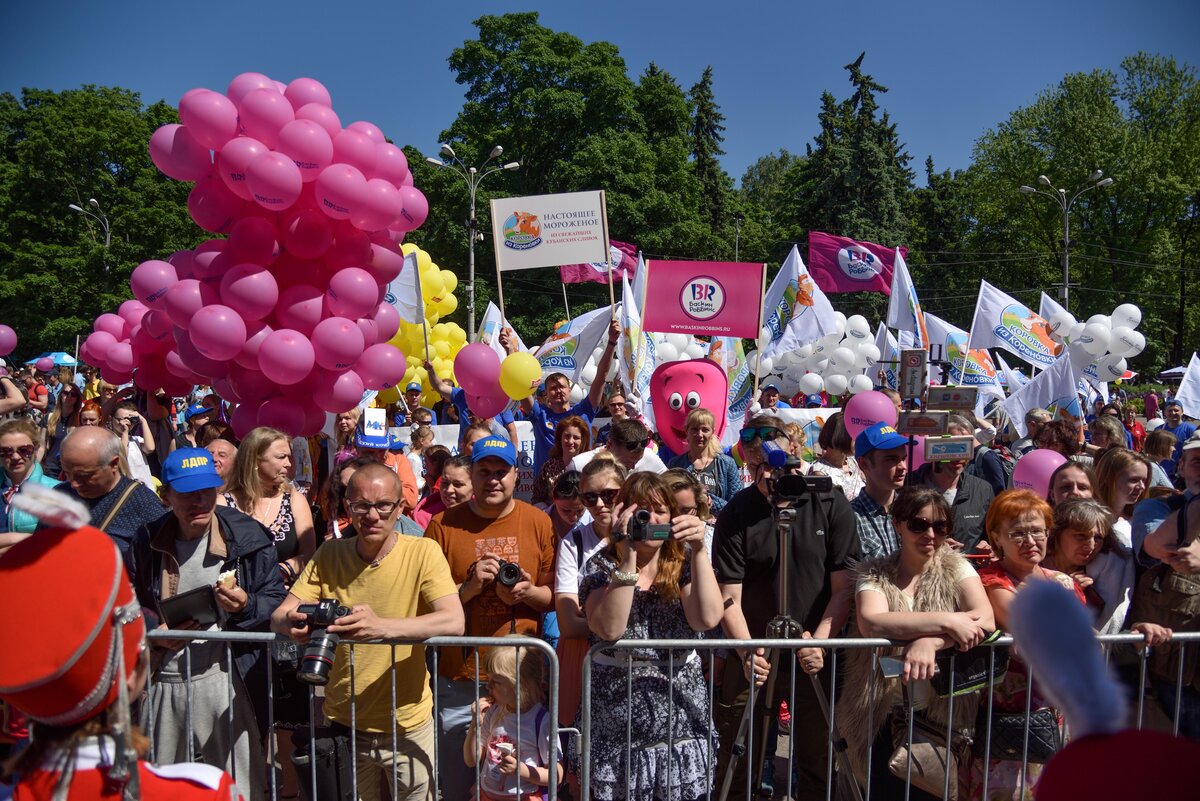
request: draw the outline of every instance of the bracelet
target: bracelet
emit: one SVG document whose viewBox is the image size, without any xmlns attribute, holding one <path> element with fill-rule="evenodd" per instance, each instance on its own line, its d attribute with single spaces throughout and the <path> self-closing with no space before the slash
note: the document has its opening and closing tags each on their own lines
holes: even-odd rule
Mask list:
<svg viewBox="0 0 1200 801">
<path fill-rule="evenodd" d="M 639 575 L 636 571 L 632 572 L 626 572 L 615 568 L 610 575 L 610 585 L 615 587 L 634 586 L 638 582 Z"/>
</svg>

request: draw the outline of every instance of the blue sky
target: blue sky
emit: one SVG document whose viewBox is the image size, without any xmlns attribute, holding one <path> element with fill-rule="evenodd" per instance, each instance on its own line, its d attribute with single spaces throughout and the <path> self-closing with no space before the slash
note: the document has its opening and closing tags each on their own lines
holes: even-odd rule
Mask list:
<svg viewBox="0 0 1200 801">
<path fill-rule="evenodd" d="M 1144 49 L 1200 66 L 1200 5 L 1193 0 L 1058 2 L 811 2 L 576 2 L 511 4 L 472 2 L 414 4 L 403 2 L 178 2 L 40 0 L 0 3 L 0 90 L 16 92 L 26 86 L 59 90 L 92 83 L 133 88 L 148 102 L 162 98 L 175 104 L 183 92 L 198 85 L 222 91 L 235 74 L 253 69 L 285 82 L 301 75 L 316 78 L 329 87 L 343 124 L 362 118 L 376 123 L 394 140 L 436 153 L 438 133 L 452 121 L 464 98 L 445 62 L 451 51 L 476 33 L 470 22 L 482 14 L 540 10 L 542 24 L 590 40 L 615 42 L 635 78 L 652 59 L 689 87 L 709 63 L 714 67 L 716 96 L 727 119 L 724 166 L 736 179 L 756 158 L 782 147 L 801 153 L 816 131 L 819 95 L 826 88 L 843 97 L 849 88 L 842 67 L 866 49 L 865 68 L 891 90 L 880 100 L 896 122 L 919 173 L 928 154 L 940 169 L 967 167 L 976 138 L 1071 72 L 1117 67 L 1123 57 Z"/>
</svg>

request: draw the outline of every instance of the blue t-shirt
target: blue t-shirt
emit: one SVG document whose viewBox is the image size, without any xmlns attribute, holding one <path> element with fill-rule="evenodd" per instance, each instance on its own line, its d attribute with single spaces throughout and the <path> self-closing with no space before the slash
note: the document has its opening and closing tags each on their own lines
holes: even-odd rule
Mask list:
<svg viewBox="0 0 1200 801">
<path fill-rule="evenodd" d="M 1181 422 L 1177 427 L 1173 429 L 1167 424 L 1162 425 L 1159 430 L 1166 431 L 1175 435 L 1177 442 L 1172 455 L 1172 460 L 1177 466 L 1178 464 L 1184 442 L 1188 439 L 1195 433 L 1197 429 L 1196 425 L 1186 422 Z"/>
<path fill-rule="evenodd" d="M 394 414 L 394 421 L 393 425 L 398 426 L 403 426 L 410 425 L 407 418 L 408 414 L 407 407 L 402 407 Z M 438 425 L 438 418 L 435 411 L 426 407 L 418 407 L 430 412 L 432 417 L 430 425 Z"/>
<path fill-rule="evenodd" d="M 557 424 L 563 419 L 572 416 L 580 416 L 589 427 L 596 414 L 596 410 L 592 405 L 589 398 L 585 398 L 561 413 L 555 413 L 536 401 L 532 403 L 530 418 L 532 425 L 535 445 L 534 466 L 535 473 L 539 470 L 548 457 L 554 443 L 554 435 Z"/>
<path fill-rule="evenodd" d="M 451 402 L 458 411 L 459 421 L 459 441 L 461 442 L 466 430 L 470 425 L 469 412 L 466 392 L 461 388 L 454 388 L 451 397 Z M 500 427 L 502 435 L 507 439 L 509 435 L 505 427 L 514 421 L 513 412 L 507 408 L 493 418 L 496 425 Z"/>
</svg>

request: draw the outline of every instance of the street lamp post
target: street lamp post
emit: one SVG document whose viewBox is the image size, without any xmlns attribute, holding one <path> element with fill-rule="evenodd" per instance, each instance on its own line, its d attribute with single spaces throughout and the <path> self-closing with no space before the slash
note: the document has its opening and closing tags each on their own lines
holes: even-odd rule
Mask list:
<svg viewBox="0 0 1200 801">
<path fill-rule="evenodd" d="M 504 170 L 511 171 L 520 168 L 520 163 L 516 161 L 495 165 L 488 169 L 487 165 L 494 159 L 498 159 L 503 153 L 503 148 L 499 145 L 494 146 L 485 160 L 477 167 L 467 167 L 456 155 L 454 149 L 447 143 L 443 143 L 439 152 L 441 158 L 427 157 L 426 162 L 438 168 L 446 168 L 451 169 L 463 178 L 468 188 L 470 207 L 470 216 L 467 222 L 469 241 L 469 255 L 467 288 L 468 310 L 468 336 L 474 338 L 475 332 L 475 241 L 483 237 L 478 231 L 476 212 L 477 190 L 482 181 L 490 175 Z"/>
<path fill-rule="evenodd" d="M 735 224 L 735 262 L 739 261 L 740 230 L 740 226 L 745 216 L 740 212 L 736 212 L 733 216 L 733 220 Z"/>
<path fill-rule="evenodd" d="M 110 224 L 99 203 L 96 198 L 90 198 L 88 202 L 95 211 L 91 211 L 73 203 L 68 205 L 68 209 L 82 214 L 94 220 L 99 224 L 104 235 L 104 246 L 107 252 L 111 242 L 111 229 Z M 103 259 L 105 270 L 108 270 L 106 254 Z"/>
<path fill-rule="evenodd" d="M 1062 285 L 1059 293 L 1064 308 L 1068 308 L 1070 279 L 1069 266 L 1069 248 L 1070 244 L 1069 229 L 1069 212 L 1076 200 L 1084 193 L 1089 190 L 1110 185 L 1113 181 L 1112 177 L 1104 178 L 1102 170 L 1096 169 L 1089 176 L 1088 183 L 1074 192 L 1069 198 L 1066 190 L 1054 187 L 1048 177 L 1044 174 L 1038 176 L 1038 183 L 1052 191 L 1048 191 L 1027 185 L 1020 186 L 1020 192 L 1027 194 L 1035 194 L 1050 198 L 1061 208 L 1063 221 L 1063 246 L 1061 258 L 1062 272 Z"/>
</svg>

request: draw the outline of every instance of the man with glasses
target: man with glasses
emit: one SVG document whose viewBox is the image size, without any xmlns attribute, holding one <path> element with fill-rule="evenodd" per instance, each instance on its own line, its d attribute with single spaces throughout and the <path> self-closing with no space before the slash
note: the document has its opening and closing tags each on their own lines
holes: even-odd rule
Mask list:
<svg viewBox="0 0 1200 801">
<path fill-rule="evenodd" d="M 298 606 L 331 598 L 352 611 L 326 629 L 347 642 L 377 639 L 419 639 L 463 634 L 463 610 L 445 559 L 436 544 L 424 538 L 398 536 L 395 525 L 402 508 L 400 480 L 385 465 L 369 464 L 353 473 L 347 491 L 347 505 L 358 535 L 351 539 L 330 539 L 321 545 L 271 619 L 274 631 L 305 644 L 310 635 L 306 616 L 296 611 Z M 354 670 L 351 676 L 348 644 L 339 645 L 326 689 L 324 710 L 338 736 L 349 740 L 353 706 L 359 800 L 376 801 L 389 795 L 394 777 L 398 790 L 395 800 L 432 798 L 432 769 L 434 744 L 433 707 L 423 645 L 358 645 L 354 652 Z"/>
<path fill-rule="evenodd" d="M 654 451 L 648 449 L 650 442 L 650 432 L 642 421 L 630 418 L 625 418 L 613 424 L 606 446 L 581 453 L 572 459 L 568 470 L 581 472 L 600 450 L 607 449 L 619 463 L 623 465 L 629 472 L 651 472 L 660 474 L 666 471 L 667 467 Z"/>
<path fill-rule="evenodd" d="M 492 435 L 474 443 L 471 469 L 472 499 L 434 516 L 427 528 L 426 537 L 439 545 L 448 562 L 466 611 L 466 632 L 468 636 L 502 637 L 510 633 L 536 637 L 543 614 L 552 608 L 554 537 L 550 519 L 543 511 L 512 497 L 517 483 L 516 449 L 510 440 Z M 476 681 L 485 682 L 487 677 L 477 672 L 474 653 L 456 647 L 442 651 L 438 681 L 438 711 L 442 734 L 439 744 L 440 765 L 462 765 L 464 739 L 478 691 Z M 439 775 L 443 798 L 466 798 L 474 777 L 469 770 L 450 770 Z"/>
<path fill-rule="evenodd" d="M 864 560 L 885 556 L 900 550 L 900 541 L 894 527 L 890 510 L 897 491 L 904 486 L 907 473 L 906 448 L 909 440 L 886 423 L 877 423 L 860 432 L 855 440 L 855 456 L 865 481 L 864 488 L 851 503 L 857 522 L 857 531 Z"/>
<path fill-rule="evenodd" d="M 791 467 L 773 470 L 767 460 L 777 452 L 787 453 L 791 443 L 781 421 L 772 415 L 755 415 L 741 431 L 742 451 L 754 483 L 734 495 L 717 518 L 712 557 L 727 608 L 721 624 L 727 637 L 734 639 L 765 638 L 769 621 L 782 611 L 778 607 L 778 569 L 779 547 L 772 500 L 776 477 Z M 803 627 L 803 637 L 826 638 L 839 634 L 849 613 L 852 588 L 849 562 L 861 558 L 854 514 L 841 492 L 803 492 L 798 499 L 778 501 L 779 507 L 790 507 L 795 515 L 788 546 L 788 614 Z M 794 660 L 787 653 L 780 655 L 774 697 L 767 700 L 759 715 L 771 714 L 786 699 L 793 721 L 804 721 L 791 729 L 797 800 L 826 798 L 826 725 L 811 681 L 797 676 L 793 706 L 790 692 L 793 660 L 805 673 L 829 680 L 822 649 L 799 649 Z M 726 662 L 721 694 L 714 714 L 720 734 L 722 771 L 727 770 L 729 755 L 748 696 L 748 679 L 764 685 L 771 666 L 763 649 L 742 649 Z M 747 763 L 757 774 L 756 755 L 739 759 L 733 786 L 744 786 Z M 757 739 L 761 717 L 755 717 L 754 730 Z"/>
</svg>

